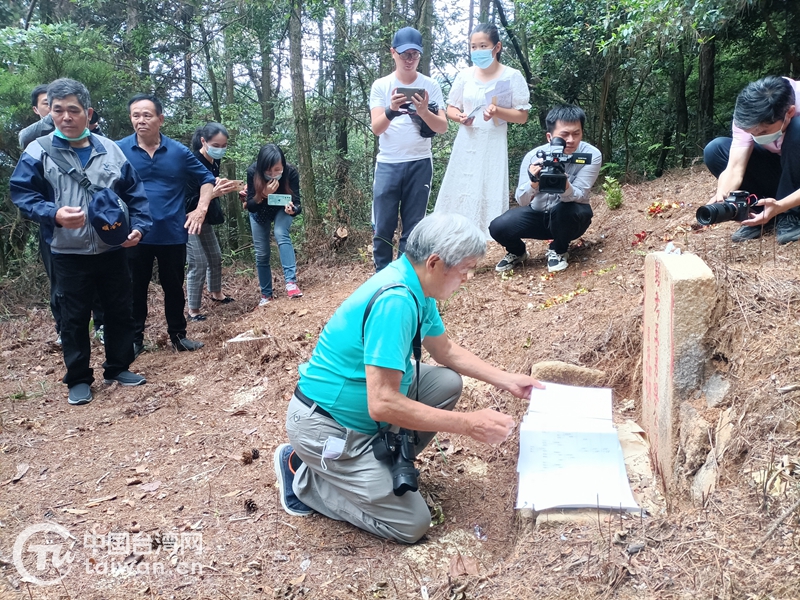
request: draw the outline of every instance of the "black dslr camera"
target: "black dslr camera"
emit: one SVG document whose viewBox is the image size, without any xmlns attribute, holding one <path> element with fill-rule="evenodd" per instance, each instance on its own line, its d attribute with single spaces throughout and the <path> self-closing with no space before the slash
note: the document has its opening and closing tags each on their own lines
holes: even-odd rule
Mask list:
<svg viewBox="0 0 800 600">
<path fill-rule="evenodd" d="M 750 212 L 760 212 L 760 206 L 758 210 L 754 209 L 758 199 L 755 194 L 749 194 L 747 191 L 737 190 L 729 193 L 728 197 L 722 202 L 718 202 L 699 207 L 696 212 L 696 218 L 699 224 L 705 226 L 732 220 L 739 222 L 746 220 L 749 216 Z"/>
<path fill-rule="evenodd" d="M 402 429 L 397 433 L 386 431 L 382 432 L 375 440 L 372 447 L 375 458 L 380 461 L 389 463 L 392 476 L 394 494 L 401 497 L 408 491 L 417 491 L 419 471 L 414 467 L 414 461 L 416 457 L 415 444 L 419 441 L 416 432 Z"/>
<path fill-rule="evenodd" d="M 560 194 L 566 192 L 567 178 L 565 171 L 565 164 L 590 164 L 593 156 L 589 153 L 576 153 L 569 155 L 564 154 L 566 143 L 561 137 L 555 137 L 551 139 L 549 152 L 542 150 L 537 151 L 536 156 L 541 160 L 542 169 L 537 177 L 527 172 L 532 182 L 539 182 L 539 192 Z"/>
</svg>

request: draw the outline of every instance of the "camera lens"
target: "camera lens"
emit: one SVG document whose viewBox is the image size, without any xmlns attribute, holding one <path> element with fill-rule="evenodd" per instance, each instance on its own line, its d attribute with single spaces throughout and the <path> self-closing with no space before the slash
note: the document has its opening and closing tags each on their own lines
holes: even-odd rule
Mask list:
<svg viewBox="0 0 800 600">
<path fill-rule="evenodd" d="M 737 209 L 733 203 L 729 202 L 719 202 L 702 206 L 697 209 L 696 214 L 696 218 L 699 224 L 706 226 L 732 220 L 736 217 Z"/>
</svg>

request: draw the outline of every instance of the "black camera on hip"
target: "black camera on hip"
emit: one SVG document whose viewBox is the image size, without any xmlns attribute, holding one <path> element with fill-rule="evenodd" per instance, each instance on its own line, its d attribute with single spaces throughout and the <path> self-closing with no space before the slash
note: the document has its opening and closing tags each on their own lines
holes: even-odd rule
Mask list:
<svg viewBox="0 0 800 600">
<path fill-rule="evenodd" d="M 754 208 L 758 201 L 757 196 L 741 190 L 737 190 L 729 193 L 728 197 L 724 201 L 706 205 L 699 207 L 696 212 L 696 218 L 699 224 L 705 226 L 732 220 L 739 222 L 746 220 L 749 216 L 750 212 L 761 212 L 761 208 L 755 209 Z"/>
<path fill-rule="evenodd" d="M 400 429 L 400 432 L 385 431 L 379 434 L 372 446 L 374 456 L 378 461 L 389 463 L 393 485 L 393 491 L 396 496 L 402 496 L 408 491 L 417 491 L 419 471 L 414 467 L 414 461 L 416 457 L 415 444 L 419 441 L 416 432 Z"/>
<path fill-rule="evenodd" d="M 533 176 L 529 170 L 528 175 L 532 182 L 539 182 L 539 192 L 560 194 L 565 192 L 568 180 L 565 171 L 566 164 L 590 164 L 593 156 L 589 153 L 575 153 L 571 155 L 563 154 L 567 143 L 560 137 L 551 138 L 549 151 L 539 150 L 535 154 L 541 161 L 542 169 L 538 176 Z"/>
</svg>

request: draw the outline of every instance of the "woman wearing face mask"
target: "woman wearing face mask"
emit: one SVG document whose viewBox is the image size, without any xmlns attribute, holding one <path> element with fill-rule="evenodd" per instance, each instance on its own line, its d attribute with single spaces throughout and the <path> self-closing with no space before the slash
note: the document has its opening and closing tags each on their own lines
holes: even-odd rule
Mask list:
<svg viewBox="0 0 800 600">
<path fill-rule="evenodd" d="M 275 237 L 284 274 L 287 294 L 290 299 L 298 298 L 303 295 L 297 284 L 295 255 L 289 232 L 292 221 L 301 211 L 299 172 L 294 166 L 287 164 L 283 151 L 276 144 L 267 144 L 262 146 L 255 162 L 247 169 L 247 194 L 246 205 L 249 212 L 256 257 L 256 265 L 261 291 L 259 307 L 268 305 L 273 300 L 272 275 L 270 265 L 270 227 L 274 220 Z M 273 198 L 271 204 L 269 195 L 278 195 L 291 196 L 291 200 L 285 206 L 276 203 L 280 198 Z"/>
<path fill-rule="evenodd" d="M 204 166 L 218 178 L 214 190 L 214 196 L 199 234 L 188 236 L 187 249 L 187 259 L 188 267 L 186 280 L 189 321 L 202 321 L 207 318 L 200 312 L 203 286 L 206 281 L 212 301 L 229 304 L 234 299 L 224 295 L 221 290 L 222 260 L 220 247 L 212 225 L 222 224 L 224 218 L 218 198 L 237 189 L 237 182 L 219 177 L 220 162 L 226 152 L 228 143 L 228 133 L 224 126 L 218 123 L 210 122 L 194 131 L 191 143 L 192 151 Z M 186 213 L 196 210 L 199 198 L 199 185 L 192 179 L 187 183 L 186 196 Z"/>
<path fill-rule="evenodd" d="M 509 188 L 508 171 L 507 122 L 523 124 L 527 122 L 530 96 L 527 84 L 520 72 L 499 62 L 502 46 L 496 26 L 489 24 L 479 24 L 470 35 L 471 58 L 474 65 L 460 72 L 453 83 L 447 102 L 447 118 L 460 124 L 447 169 L 436 201 L 435 212 L 455 212 L 470 218 L 484 233 L 487 239 L 491 239 L 488 230 L 489 223 L 508 209 Z M 492 92 L 500 81 L 511 87 L 511 108 L 504 108 L 492 103 Z"/>
</svg>

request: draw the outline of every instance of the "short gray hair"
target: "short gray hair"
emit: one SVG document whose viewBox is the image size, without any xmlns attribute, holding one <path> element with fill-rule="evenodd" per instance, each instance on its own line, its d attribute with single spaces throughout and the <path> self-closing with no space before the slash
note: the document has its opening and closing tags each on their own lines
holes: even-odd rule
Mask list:
<svg viewBox="0 0 800 600">
<path fill-rule="evenodd" d="M 736 101 L 733 120 L 735 125 L 744 130 L 751 129 L 761 124 L 772 124 L 783 120 L 789 110 L 795 103 L 795 95 L 791 84 L 785 78 L 776 76 L 769 76 L 748 84 L 740 93 Z"/>
<path fill-rule="evenodd" d="M 484 233 L 468 219 L 462 215 L 451 213 L 436 213 L 426 217 L 419 222 L 408 238 L 405 252 L 411 262 L 415 264 L 423 264 L 431 255 L 435 254 L 439 256 L 447 267 L 454 267 L 466 259 L 483 257 L 486 251 L 486 242 Z"/>
<path fill-rule="evenodd" d="M 90 94 L 85 85 L 75 80 L 67 78 L 61 78 L 50 83 L 47 87 L 47 93 L 48 103 L 52 106 L 54 99 L 63 99 L 71 95 L 75 95 L 83 109 L 87 111 L 91 106 Z"/>
</svg>

